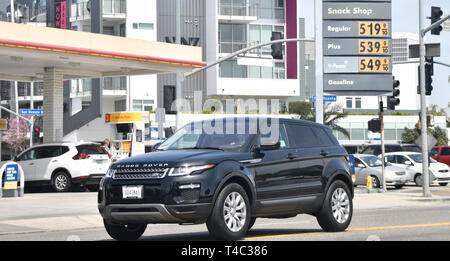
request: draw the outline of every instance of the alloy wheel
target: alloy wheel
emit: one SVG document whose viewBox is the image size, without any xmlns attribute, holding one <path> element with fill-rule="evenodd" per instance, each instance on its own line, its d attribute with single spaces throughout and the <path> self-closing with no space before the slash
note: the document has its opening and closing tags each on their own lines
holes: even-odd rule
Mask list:
<svg viewBox="0 0 450 261">
<path fill-rule="evenodd" d="M 244 226 L 246 221 L 246 216 L 247 212 L 246 205 L 244 198 L 237 192 L 231 192 L 226 198 L 224 202 L 223 209 L 223 215 L 225 223 L 229 230 L 233 232 L 237 232 L 241 230 Z"/>
</svg>

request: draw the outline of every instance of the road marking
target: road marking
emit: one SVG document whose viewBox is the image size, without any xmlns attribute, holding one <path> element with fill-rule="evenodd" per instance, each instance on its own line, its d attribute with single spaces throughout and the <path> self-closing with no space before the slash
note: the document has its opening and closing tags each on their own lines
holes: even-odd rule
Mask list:
<svg viewBox="0 0 450 261">
<path fill-rule="evenodd" d="M 350 232 L 355 231 L 355 232 L 360 231 L 386 230 L 391 229 L 401 229 L 412 228 L 429 227 L 450 226 L 450 222 L 441 222 L 443 223 L 421 224 L 409 225 L 387 226 L 376 227 L 358 228 L 347 229 L 346 231 Z M 305 235 L 320 234 L 327 233 L 323 231 L 318 231 L 316 232 L 309 232 L 301 233 L 285 234 L 273 235 L 261 236 L 247 237 L 243 239 L 246 240 L 259 239 L 270 238 L 282 237 L 291 236 L 296 236 Z"/>
</svg>

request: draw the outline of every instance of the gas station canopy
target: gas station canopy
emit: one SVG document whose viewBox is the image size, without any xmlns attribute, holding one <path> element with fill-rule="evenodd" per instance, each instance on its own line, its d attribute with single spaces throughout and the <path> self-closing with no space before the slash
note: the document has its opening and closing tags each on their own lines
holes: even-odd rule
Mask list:
<svg viewBox="0 0 450 261">
<path fill-rule="evenodd" d="M 28 82 L 33 81 L 43 81 L 45 68 L 56 68 L 60 69 L 65 80 L 84 78 L 96 78 L 133 75 L 143 75 L 163 73 L 189 72 L 193 69 L 202 67 L 206 65 L 202 60 L 202 48 L 158 42 L 154 42 L 114 36 L 26 25 L 0 22 L 0 79 L 7 80 Z"/>
</svg>

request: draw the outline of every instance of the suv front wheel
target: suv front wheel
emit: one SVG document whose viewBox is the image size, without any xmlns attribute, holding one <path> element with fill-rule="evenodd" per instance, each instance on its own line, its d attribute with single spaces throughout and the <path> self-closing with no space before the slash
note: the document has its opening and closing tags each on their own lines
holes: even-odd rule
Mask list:
<svg viewBox="0 0 450 261">
<path fill-rule="evenodd" d="M 243 237 L 247 233 L 251 219 L 251 212 L 250 203 L 245 191 L 240 185 L 233 183 L 228 185 L 220 192 L 212 211 L 212 212 L 206 223 L 208 230 L 212 236 L 214 238 L 218 240 L 237 240 Z"/>
<path fill-rule="evenodd" d="M 350 191 L 348 187 L 344 182 L 340 180 L 335 180 L 330 186 L 326 194 L 325 198 L 324 203 L 321 210 L 317 214 L 317 219 L 320 225 L 324 231 L 331 232 L 337 232 L 344 231 L 349 225 L 351 221 L 353 212 L 353 206 Z"/>
<path fill-rule="evenodd" d="M 107 232 L 112 238 L 118 241 L 134 241 L 138 239 L 142 236 L 145 231 L 147 227 L 147 224 L 135 224 L 125 225 L 113 224 L 105 220 L 104 221 L 104 225 Z"/>
</svg>

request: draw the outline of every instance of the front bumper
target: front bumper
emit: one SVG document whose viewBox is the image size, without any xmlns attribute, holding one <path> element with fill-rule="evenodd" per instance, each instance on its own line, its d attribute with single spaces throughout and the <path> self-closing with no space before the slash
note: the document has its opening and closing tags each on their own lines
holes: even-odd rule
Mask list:
<svg viewBox="0 0 450 261">
<path fill-rule="evenodd" d="M 206 172 L 198 175 L 174 177 L 166 177 L 162 179 L 126 180 L 114 180 L 111 178 L 104 179 L 98 194 L 98 204 L 99 211 L 104 219 L 116 223 L 204 223 L 210 215 L 212 208 L 214 195 L 221 180 L 220 176 Z M 138 199 L 123 199 L 123 186 L 142 186 L 142 198 Z"/>
<path fill-rule="evenodd" d="M 124 224 L 143 223 L 147 224 L 168 223 L 204 223 L 209 215 L 211 208 L 211 204 L 194 204 L 182 205 L 168 206 L 161 204 L 115 204 L 104 206 L 100 204 L 98 207 L 100 213 L 104 219 L 115 223 Z"/>
</svg>

